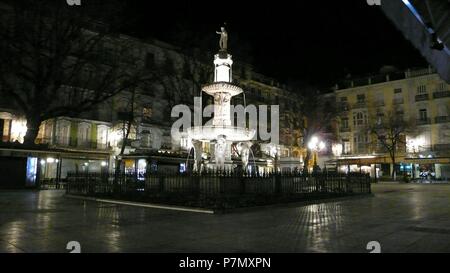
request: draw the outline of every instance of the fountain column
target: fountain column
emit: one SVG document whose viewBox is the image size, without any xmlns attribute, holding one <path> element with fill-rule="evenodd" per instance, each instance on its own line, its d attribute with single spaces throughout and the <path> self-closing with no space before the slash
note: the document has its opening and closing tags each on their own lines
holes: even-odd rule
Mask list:
<svg viewBox="0 0 450 273">
<path fill-rule="evenodd" d="M 192 140 L 192 144 L 194 149 L 194 162 L 193 171 L 195 172 L 199 172 L 201 171 L 202 153 L 203 153 L 202 146 L 202 142 L 197 140 Z"/>
<path fill-rule="evenodd" d="M 236 127 L 231 121 L 231 98 L 242 93 L 243 89 L 233 83 L 232 70 L 232 66 L 233 62 L 232 57 L 227 51 L 226 43 L 228 39 L 228 35 L 224 27 L 220 32 L 216 32 L 221 35 L 220 49 L 218 53 L 214 55 L 214 65 L 215 69 L 214 76 L 214 82 L 206 85 L 202 87 L 202 91 L 214 98 L 214 117 L 211 125 L 194 126 L 188 129 L 188 135 L 191 139 L 212 144 L 211 155 L 212 160 L 207 163 L 211 168 L 217 168 L 221 169 L 232 168 L 231 147 L 233 143 L 250 141 L 256 133 L 254 129 L 250 130 L 244 127 Z M 246 143 L 243 147 L 243 155 L 242 159 L 245 166 L 248 166 L 248 157 L 250 144 Z M 201 144 L 193 144 L 199 147 L 194 149 L 196 150 L 196 169 L 200 170 L 201 152 Z"/>
</svg>

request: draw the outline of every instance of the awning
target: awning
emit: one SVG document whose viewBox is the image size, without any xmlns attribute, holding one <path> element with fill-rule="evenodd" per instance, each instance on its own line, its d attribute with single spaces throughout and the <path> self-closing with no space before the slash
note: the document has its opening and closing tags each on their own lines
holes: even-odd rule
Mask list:
<svg viewBox="0 0 450 273">
<path fill-rule="evenodd" d="M 404 162 L 406 163 L 417 164 L 450 164 L 450 158 L 405 158 Z"/>
<path fill-rule="evenodd" d="M 340 165 L 365 165 L 378 164 L 391 163 L 391 162 L 390 158 L 384 157 L 353 157 L 351 158 L 340 158 L 336 160 L 336 163 Z"/>
</svg>

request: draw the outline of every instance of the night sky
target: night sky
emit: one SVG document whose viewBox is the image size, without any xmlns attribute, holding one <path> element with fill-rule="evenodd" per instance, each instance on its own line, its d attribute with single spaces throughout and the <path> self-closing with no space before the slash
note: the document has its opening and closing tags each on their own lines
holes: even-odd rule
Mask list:
<svg viewBox="0 0 450 273">
<path fill-rule="evenodd" d="M 124 18 L 121 30 L 130 34 L 141 37 L 154 37 L 178 45 L 199 47 L 205 50 L 216 50 L 219 36 L 215 33 L 225 21 L 229 34 L 229 51 L 234 55 L 234 59 L 248 62 L 254 65 L 257 71 L 285 82 L 301 82 L 323 87 L 330 86 L 347 75 L 360 76 L 376 72 L 384 65 L 392 65 L 401 69 L 428 65 L 420 54 L 402 35 L 384 15 L 379 7 L 368 5 L 365 0 L 325 1 L 287 1 L 283 0 L 271 1 L 220 1 L 192 0 L 185 1 L 131 1 L 123 11 Z"/>
</svg>

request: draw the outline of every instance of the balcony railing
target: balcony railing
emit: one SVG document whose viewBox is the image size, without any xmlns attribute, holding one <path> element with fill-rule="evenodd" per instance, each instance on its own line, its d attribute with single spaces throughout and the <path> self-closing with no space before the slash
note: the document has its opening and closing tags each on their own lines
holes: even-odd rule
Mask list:
<svg viewBox="0 0 450 273">
<path fill-rule="evenodd" d="M 418 125 L 426 125 L 431 123 L 431 119 L 429 118 L 425 118 L 427 119 L 418 119 L 417 122 Z"/>
<path fill-rule="evenodd" d="M 342 127 L 338 130 L 342 133 L 345 132 L 349 132 L 352 130 L 348 127 Z"/>
<path fill-rule="evenodd" d="M 408 150 L 408 154 L 407 152 L 408 157 L 417 157 L 421 155 L 426 154 L 432 155 L 432 157 L 444 157 L 450 156 L 450 144 L 436 144 L 432 145 L 424 145 L 419 147 L 418 149 Z"/>
<path fill-rule="evenodd" d="M 354 104 L 353 107 L 354 109 L 365 108 L 367 107 L 366 102 L 358 102 Z"/>
<path fill-rule="evenodd" d="M 439 116 L 435 117 L 435 123 L 443 123 L 450 122 L 450 116 Z"/>
<path fill-rule="evenodd" d="M 419 94 L 421 95 L 417 95 L 416 94 L 415 99 L 416 102 L 421 101 L 429 100 L 429 98 L 428 94 Z"/>
<path fill-rule="evenodd" d="M 73 148 L 86 149 L 101 150 L 105 150 L 109 148 L 109 145 L 106 143 L 97 143 L 99 142 L 88 140 L 90 141 L 81 141 L 75 138 L 67 137 L 57 137 L 53 139 L 51 138 L 40 138 L 36 140 L 37 143 L 44 144 L 48 144 L 56 147 L 65 148 Z"/>
<path fill-rule="evenodd" d="M 433 150 L 436 151 L 449 151 L 450 149 L 450 144 L 436 144 L 433 146 Z"/>
<path fill-rule="evenodd" d="M 404 102 L 403 98 L 395 98 L 393 101 L 393 103 L 394 105 L 403 104 Z"/>
<path fill-rule="evenodd" d="M 374 103 L 376 107 L 380 107 L 385 106 L 385 105 L 384 101 L 375 101 L 375 103 Z"/>
<path fill-rule="evenodd" d="M 346 112 L 350 110 L 349 104 L 345 102 L 343 103 L 339 103 L 338 106 L 338 111 L 341 112 Z"/>
<path fill-rule="evenodd" d="M 439 98 L 450 97 L 450 91 L 435 91 L 433 94 L 433 98 L 435 99 Z"/>
</svg>

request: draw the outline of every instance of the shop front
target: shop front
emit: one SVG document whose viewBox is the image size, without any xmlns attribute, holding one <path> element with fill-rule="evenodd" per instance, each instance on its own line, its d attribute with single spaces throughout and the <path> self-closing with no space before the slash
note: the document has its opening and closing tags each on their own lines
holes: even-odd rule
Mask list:
<svg viewBox="0 0 450 273">
<path fill-rule="evenodd" d="M 100 172 L 108 169 L 109 165 L 109 153 L 91 153 L 72 151 L 64 151 L 55 149 L 51 150 L 34 150 L 15 148 L 16 149 L 2 148 L 0 151 L 1 170 L 4 178 L 0 184 L 0 188 L 63 188 L 68 172 Z"/>
<path fill-rule="evenodd" d="M 450 181 L 450 158 L 418 158 L 406 158 L 404 164 L 404 169 L 411 174 L 411 178 L 415 179 L 430 180 L 443 180 Z"/>
</svg>

